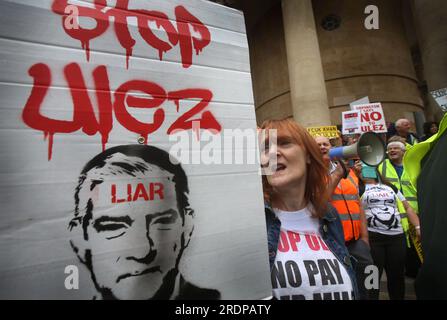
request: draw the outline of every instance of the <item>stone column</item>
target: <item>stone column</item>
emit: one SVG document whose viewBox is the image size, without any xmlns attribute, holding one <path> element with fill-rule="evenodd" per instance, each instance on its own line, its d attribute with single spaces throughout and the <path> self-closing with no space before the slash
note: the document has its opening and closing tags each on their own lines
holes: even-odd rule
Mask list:
<svg viewBox="0 0 447 320">
<path fill-rule="evenodd" d="M 429 92 L 435 90 L 447 87 L 447 23 L 445 22 L 447 10 L 447 1 L 443 0 L 413 0 L 413 10 L 422 59 L 425 78 Z M 442 116 L 442 112 L 430 94 L 430 106 L 427 111 L 428 117 L 431 120 L 435 119 L 439 121 Z"/>
<path fill-rule="evenodd" d="M 282 0 L 282 9 L 286 47 L 292 106 L 294 119 L 304 127 L 327 125 L 331 124 L 324 77 L 314 17 L 311 0 Z"/>
</svg>

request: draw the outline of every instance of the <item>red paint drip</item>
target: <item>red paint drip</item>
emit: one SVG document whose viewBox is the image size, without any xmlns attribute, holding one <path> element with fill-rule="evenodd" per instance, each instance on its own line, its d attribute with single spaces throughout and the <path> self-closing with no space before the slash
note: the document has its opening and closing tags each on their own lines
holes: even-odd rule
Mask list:
<svg viewBox="0 0 447 320">
<path fill-rule="evenodd" d="M 128 47 L 130 48 L 126 48 L 126 69 L 130 68 L 129 67 L 129 60 L 131 55 L 132 57 L 132 47 Z"/>
<path fill-rule="evenodd" d="M 160 49 L 159 52 L 159 60 L 161 61 L 162 60 L 164 51 Z"/>
<path fill-rule="evenodd" d="M 202 51 L 203 47 L 195 41 L 193 41 L 193 45 L 197 56 L 198 55 L 200 55 L 198 54 Z M 199 33 L 201 33 L 201 29 L 194 24 L 192 24 L 192 26 L 193 30 Z"/>
<path fill-rule="evenodd" d="M 48 149 L 48 161 L 50 161 L 52 157 L 53 143 L 53 139 L 54 133 L 47 132 L 48 136 L 49 134 Z"/>
<path fill-rule="evenodd" d="M 105 151 L 105 148 L 108 141 L 109 135 L 107 134 L 101 134 L 102 152 L 103 151 Z"/>
<path fill-rule="evenodd" d="M 171 99 L 173 100 L 176 106 L 176 110 L 178 113 L 179 109 L 179 102 L 180 98 L 175 98 Z"/>
<path fill-rule="evenodd" d="M 90 53 L 89 40 L 81 40 L 82 49 L 84 49 L 86 53 L 86 58 L 88 62 L 90 58 Z"/>
</svg>

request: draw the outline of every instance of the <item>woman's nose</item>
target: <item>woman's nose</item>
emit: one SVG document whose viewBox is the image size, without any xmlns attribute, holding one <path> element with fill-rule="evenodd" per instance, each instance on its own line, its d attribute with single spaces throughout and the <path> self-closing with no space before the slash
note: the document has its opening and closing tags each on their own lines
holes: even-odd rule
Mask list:
<svg viewBox="0 0 447 320">
<path fill-rule="evenodd" d="M 269 149 L 269 155 L 276 155 L 278 152 L 278 146 L 276 144 L 272 144 Z"/>
</svg>

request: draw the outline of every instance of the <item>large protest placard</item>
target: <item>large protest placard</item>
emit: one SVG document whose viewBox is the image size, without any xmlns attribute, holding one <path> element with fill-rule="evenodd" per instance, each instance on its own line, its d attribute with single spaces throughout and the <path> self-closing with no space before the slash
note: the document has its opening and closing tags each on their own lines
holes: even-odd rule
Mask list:
<svg viewBox="0 0 447 320">
<path fill-rule="evenodd" d="M 257 162 L 219 162 L 220 158 L 242 150 L 252 155 L 257 151 L 255 146 L 228 146 L 227 141 L 219 145 L 227 130 L 247 130 L 255 134 L 256 127 L 245 25 L 242 12 L 207 1 L 129 0 L 68 1 L 64 0 L 2 0 L 0 6 L 0 93 L 3 101 L 0 110 L 1 147 L 0 162 L 0 299 L 220 299 L 259 299 L 271 295 L 271 289 L 261 180 Z M 215 143 L 210 162 L 210 147 L 204 138 Z"/>
<path fill-rule="evenodd" d="M 355 105 L 368 104 L 370 103 L 369 97 L 368 96 L 364 96 L 366 97 L 363 97 L 359 99 L 354 101 L 349 104 L 350 108 L 351 111 L 355 109 L 354 108 Z"/>
<path fill-rule="evenodd" d="M 362 104 L 353 106 L 353 111 L 359 111 L 361 119 L 361 124 L 360 128 L 362 133 L 366 132 L 371 131 L 378 133 L 386 133 L 387 129 L 384 115 L 382 107 L 380 103 L 371 103 L 369 104 Z"/>
</svg>

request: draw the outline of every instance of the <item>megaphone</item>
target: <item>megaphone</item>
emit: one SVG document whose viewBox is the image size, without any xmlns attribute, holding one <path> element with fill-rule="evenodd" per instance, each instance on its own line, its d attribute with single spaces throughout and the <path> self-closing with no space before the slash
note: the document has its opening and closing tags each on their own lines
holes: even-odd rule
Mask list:
<svg viewBox="0 0 447 320">
<path fill-rule="evenodd" d="M 359 159 L 364 163 L 369 166 L 377 166 L 385 159 L 386 151 L 384 143 L 381 139 L 376 133 L 372 132 L 366 132 L 360 136 L 358 142 L 352 145 L 348 146 L 332 148 L 329 153 L 331 159 L 341 158 L 346 159 L 351 159 L 355 158 Z"/>
</svg>

